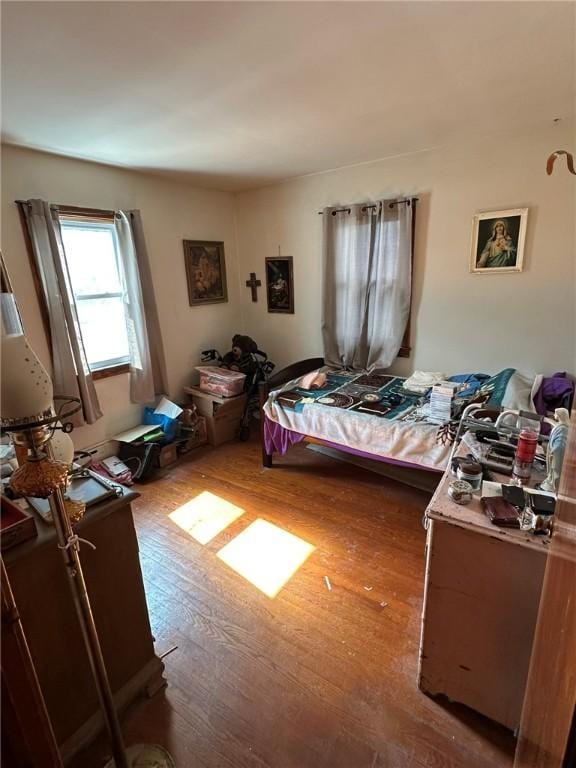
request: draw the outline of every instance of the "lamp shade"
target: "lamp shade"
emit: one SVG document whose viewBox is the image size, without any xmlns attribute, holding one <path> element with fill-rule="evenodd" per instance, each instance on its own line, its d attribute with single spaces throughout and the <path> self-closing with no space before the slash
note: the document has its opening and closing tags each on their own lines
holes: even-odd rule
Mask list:
<svg viewBox="0 0 576 768">
<path fill-rule="evenodd" d="M 30 422 L 52 415 L 53 387 L 49 375 L 30 346 L 25 336 L 21 334 L 2 334 L 1 345 L 2 364 L 0 382 L 1 386 L 0 413 L 3 424 Z"/>
<path fill-rule="evenodd" d="M 56 429 L 52 437 L 51 444 L 54 457 L 57 461 L 60 461 L 68 465 L 72 464 L 74 456 L 74 445 L 70 435 L 64 432 L 60 429 Z"/>
</svg>

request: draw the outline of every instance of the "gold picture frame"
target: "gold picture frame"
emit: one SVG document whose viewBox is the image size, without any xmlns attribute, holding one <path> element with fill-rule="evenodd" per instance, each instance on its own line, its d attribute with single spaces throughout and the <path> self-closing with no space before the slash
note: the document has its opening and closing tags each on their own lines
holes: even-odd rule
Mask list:
<svg viewBox="0 0 576 768">
<path fill-rule="evenodd" d="M 184 256 L 189 299 L 189 305 L 193 306 L 217 303 L 228 302 L 224 246 L 222 241 L 183 240 Z"/>
</svg>

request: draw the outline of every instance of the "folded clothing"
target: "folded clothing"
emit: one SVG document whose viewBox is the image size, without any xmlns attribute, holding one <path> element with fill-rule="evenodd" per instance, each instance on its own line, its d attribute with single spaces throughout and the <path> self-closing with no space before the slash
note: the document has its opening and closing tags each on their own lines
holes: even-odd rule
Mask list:
<svg viewBox="0 0 576 768">
<path fill-rule="evenodd" d="M 536 412 L 542 415 L 553 412 L 558 408 L 562 407 L 570 410 L 574 398 L 575 388 L 575 384 L 568 376 L 566 372 L 558 372 L 549 377 L 542 377 L 539 388 L 534 395 L 534 403 Z"/>
<path fill-rule="evenodd" d="M 473 396 L 486 380 L 490 378 L 488 374 L 480 373 L 469 373 L 467 374 L 457 374 L 449 377 L 448 381 L 461 383 L 463 386 L 459 393 L 459 396 L 464 397 Z"/>
<path fill-rule="evenodd" d="M 424 394 L 434 385 L 446 379 L 446 374 L 439 372 L 435 372 L 415 371 L 409 378 L 404 381 L 403 388 L 415 392 Z"/>
</svg>

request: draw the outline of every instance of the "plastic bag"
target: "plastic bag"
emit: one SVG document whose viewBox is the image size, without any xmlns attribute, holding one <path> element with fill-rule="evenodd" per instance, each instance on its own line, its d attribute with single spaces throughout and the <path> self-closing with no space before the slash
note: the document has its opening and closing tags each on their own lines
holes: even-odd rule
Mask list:
<svg viewBox="0 0 576 768">
<path fill-rule="evenodd" d="M 167 443 L 171 442 L 175 439 L 177 428 L 177 420 L 162 414 L 155 413 L 153 407 L 144 407 L 143 423 L 147 425 L 157 425 L 161 427 L 165 437 L 162 443 Z"/>
</svg>

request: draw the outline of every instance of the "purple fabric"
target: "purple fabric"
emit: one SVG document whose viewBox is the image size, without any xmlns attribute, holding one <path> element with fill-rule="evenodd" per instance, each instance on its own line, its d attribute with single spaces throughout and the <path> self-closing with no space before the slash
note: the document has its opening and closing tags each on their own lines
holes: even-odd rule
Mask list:
<svg viewBox="0 0 576 768">
<path fill-rule="evenodd" d="M 566 372 L 557 372 L 551 377 L 544 377 L 541 385 L 534 398 L 534 405 L 538 414 L 545 415 L 549 412 L 553 412 L 557 408 L 564 407 L 570 409 L 574 394 L 575 385 L 573 381 L 567 376 Z"/>
<path fill-rule="evenodd" d="M 279 424 L 270 420 L 263 413 L 264 423 L 264 443 L 266 454 L 271 455 L 276 452 L 283 456 L 288 450 L 290 446 L 303 440 L 305 435 L 289 430 L 283 427 Z"/>
</svg>

